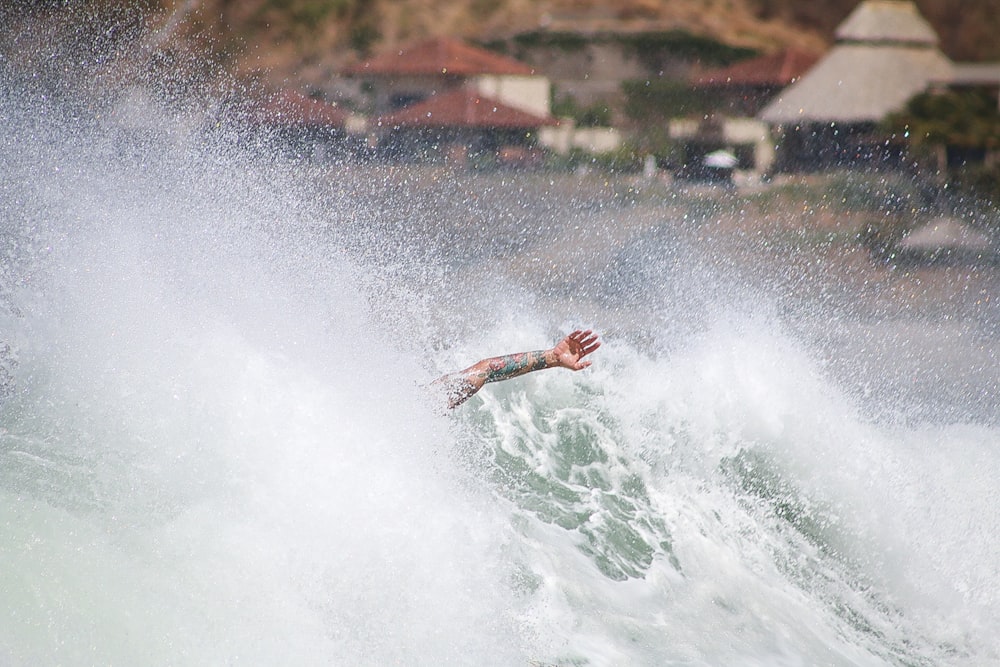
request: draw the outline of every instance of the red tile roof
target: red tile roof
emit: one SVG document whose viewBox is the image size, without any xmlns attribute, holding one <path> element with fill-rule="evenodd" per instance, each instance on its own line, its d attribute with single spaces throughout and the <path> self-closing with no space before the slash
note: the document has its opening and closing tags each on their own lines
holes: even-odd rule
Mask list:
<svg viewBox="0 0 1000 667">
<path fill-rule="evenodd" d="M 377 127 L 388 128 L 402 127 L 417 128 L 465 127 L 470 128 L 535 128 L 548 125 L 558 125 L 558 121 L 550 116 L 540 116 L 505 105 L 495 100 L 464 89 L 460 89 L 439 94 L 390 114 L 377 118 L 373 125 Z"/>
<path fill-rule="evenodd" d="M 344 127 L 350 114 L 343 109 L 328 103 L 308 97 L 295 90 L 287 89 L 279 92 L 271 97 L 258 108 L 253 111 L 253 117 L 258 121 L 273 125 L 300 126 L 323 126 Z"/>
<path fill-rule="evenodd" d="M 786 86 L 805 74 L 820 59 L 816 55 L 794 50 L 787 50 L 778 53 L 766 55 L 738 62 L 728 67 L 703 72 L 695 79 L 695 85 L 706 87 L 731 85 Z"/>
<path fill-rule="evenodd" d="M 524 63 L 490 51 L 471 46 L 458 40 L 447 38 L 437 38 L 380 55 L 350 67 L 345 71 L 349 74 L 390 76 L 395 75 L 443 75 L 470 76 L 483 74 L 506 75 L 532 75 L 536 70 Z"/>
</svg>

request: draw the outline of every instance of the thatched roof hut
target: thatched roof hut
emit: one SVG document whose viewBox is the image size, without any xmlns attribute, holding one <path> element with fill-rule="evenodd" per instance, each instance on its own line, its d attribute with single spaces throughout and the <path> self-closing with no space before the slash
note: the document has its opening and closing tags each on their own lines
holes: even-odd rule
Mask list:
<svg viewBox="0 0 1000 667">
<path fill-rule="evenodd" d="M 776 169 L 783 171 L 804 171 L 858 165 L 869 167 L 895 167 L 903 162 L 904 148 L 899 144 L 887 143 L 877 132 L 878 125 L 888 114 L 903 109 L 909 99 L 936 84 L 953 79 L 953 63 L 939 50 L 937 36 L 912 2 L 899 0 L 868 0 L 858 6 L 836 30 L 837 43 L 811 70 L 775 97 L 757 116 L 771 126 L 778 138 Z"/>
<path fill-rule="evenodd" d="M 938 37 L 912 2 L 895 0 L 868 0 L 857 7 L 836 31 L 837 45 L 798 81 L 787 88 L 762 110 L 758 117 L 771 124 L 830 123 L 878 123 L 889 113 L 901 109 L 910 98 L 927 89 L 930 82 L 951 79 L 952 63 L 938 48 Z"/>
</svg>

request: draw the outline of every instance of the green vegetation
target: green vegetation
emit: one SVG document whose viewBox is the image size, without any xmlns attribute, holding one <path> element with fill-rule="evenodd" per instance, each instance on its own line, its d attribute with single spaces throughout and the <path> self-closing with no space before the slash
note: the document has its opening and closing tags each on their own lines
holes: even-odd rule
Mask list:
<svg viewBox="0 0 1000 667">
<path fill-rule="evenodd" d="M 906 174 L 898 172 L 890 172 L 874 176 L 868 172 L 848 171 L 828 173 L 821 189 L 812 188 L 812 196 L 821 198 L 816 205 L 825 204 L 840 210 L 865 212 L 882 217 L 910 214 L 927 206 L 931 195 L 918 181 Z"/>
<path fill-rule="evenodd" d="M 904 111 L 890 116 L 887 123 L 891 130 L 904 137 L 914 146 L 920 147 L 951 146 L 967 148 L 1000 149 L 1000 110 L 995 93 L 982 89 L 964 91 L 932 92 L 919 95 L 910 100 Z"/>
<path fill-rule="evenodd" d="M 665 59 L 697 61 L 710 65 L 725 65 L 757 54 L 756 50 L 740 47 L 734 47 L 710 38 L 693 34 L 682 30 L 630 33 L 601 33 L 589 36 L 574 32 L 546 31 L 535 31 L 518 34 L 513 39 L 514 46 L 521 51 L 542 48 L 559 50 L 570 53 L 585 50 L 590 44 L 619 46 L 651 67 L 655 67 Z"/>
<path fill-rule="evenodd" d="M 358 22 L 351 26 L 350 31 L 349 42 L 352 48 L 363 55 L 369 55 L 371 52 L 375 43 L 381 38 L 381 33 L 374 21 L 364 21 Z"/>
<path fill-rule="evenodd" d="M 971 90 L 925 93 L 912 98 L 903 111 L 890 116 L 885 123 L 889 131 L 908 142 L 916 156 L 927 161 L 936 161 L 935 167 L 942 172 L 943 177 L 959 190 L 974 198 L 1000 202 L 1000 164 L 991 165 L 987 159 L 988 153 L 1000 151 L 1000 110 L 995 92 L 980 88 Z"/>
<path fill-rule="evenodd" d="M 521 49 L 544 48 L 553 48 L 568 52 L 580 51 L 586 48 L 593 40 L 579 33 L 571 32 L 559 32 L 533 31 L 516 35 L 513 39 L 514 44 Z"/>
<path fill-rule="evenodd" d="M 952 182 L 958 192 L 967 194 L 971 198 L 988 204 L 1000 202 L 1000 165 L 975 165 L 958 170 L 952 177 Z"/>
<path fill-rule="evenodd" d="M 673 30 L 662 32 L 646 32 L 616 35 L 616 41 L 633 51 L 638 58 L 645 60 L 661 59 L 664 54 L 685 60 L 701 62 L 706 65 L 727 65 L 759 54 L 756 50 L 742 47 L 735 47 L 710 38 L 697 35 L 681 30 Z"/>
<path fill-rule="evenodd" d="M 635 152 L 639 155 L 653 155 L 659 168 L 673 171 L 681 166 L 684 161 L 684 149 L 683 145 L 672 139 L 669 134 L 669 129 L 666 123 L 652 123 L 647 126 L 642 133 L 637 135 L 632 138 Z"/>
<path fill-rule="evenodd" d="M 624 109 L 627 116 L 634 120 L 646 122 L 665 122 L 672 118 L 703 115 L 715 109 L 718 103 L 716 97 L 707 92 L 696 89 L 682 81 L 663 79 L 623 81 L 622 87 L 625 98 Z"/>
<path fill-rule="evenodd" d="M 579 127 L 607 127 L 611 126 L 612 115 L 610 106 L 603 102 L 598 102 L 586 107 L 581 107 L 573 96 L 567 94 L 555 98 L 552 107 L 552 114 L 557 117 L 564 118 L 572 118 Z"/>
<path fill-rule="evenodd" d="M 618 149 L 610 152 L 595 155 L 580 149 L 573 149 L 566 155 L 551 154 L 545 165 L 550 169 L 572 171 L 582 167 L 595 168 L 610 174 L 633 174 L 642 170 L 644 154 L 638 151 L 634 145 L 624 145 Z"/>
</svg>

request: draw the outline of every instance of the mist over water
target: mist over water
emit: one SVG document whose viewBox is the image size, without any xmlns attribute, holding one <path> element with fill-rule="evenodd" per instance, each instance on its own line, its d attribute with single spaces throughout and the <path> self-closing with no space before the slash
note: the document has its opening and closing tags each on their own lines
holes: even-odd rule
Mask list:
<svg viewBox="0 0 1000 667">
<path fill-rule="evenodd" d="M 464 173 L 444 169 L 286 162 L 266 153 L 266 142 L 216 114 L 207 126 L 147 85 L 71 80 L 59 100 L 6 71 L 2 96 L 0 364 L 0 662 L 15 664 L 159 664 L 796 665 L 978 665 L 999 662 L 998 473 L 996 278 L 988 267 L 935 275 L 871 288 L 819 252 L 809 260 L 732 233 L 692 196 L 683 207 L 635 182 L 566 174 Z M 447 415 L 429 382 L 489 354 L 541 348 L 577 326 L 594 327 L 606 340 L 586 373 L 542 372 L 490 387 Z"/>
</svg>

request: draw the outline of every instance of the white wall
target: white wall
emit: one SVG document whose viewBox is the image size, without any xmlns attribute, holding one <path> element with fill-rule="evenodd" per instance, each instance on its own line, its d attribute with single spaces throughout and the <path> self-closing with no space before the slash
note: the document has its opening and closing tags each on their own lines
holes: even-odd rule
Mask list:
<svg viewBox="0 0 1000 667">
<path fill-rule="evenodd" d="M 754 153 L 755 171 L 764 172 L 768 170 L 775 161 L 775 142 L 767 124 L 752 118 L 724 118 L 722 129 L 722 140 L 728 145 L 749 144 L 754 146 Z M 669 133 L 671 138 L 680 140 L 691 139 L 697 135 L 701 126 L 701 121 L 689 119 L 674 119 L 670 121 Z"/>
<path fill-rule="evenodd" d="M 511 76 L 481 75 L 472 80 L 473 87 L 479 94 L 490 97 L 511 107 L 544 117 L 548 117 L 551 113 L 551 85 L 548 78 L 540 76 Z"/>
<path fill-rule="evenodd" d="M 580 149 L 592 154 L 601 154 L 611 152 L 619 148 L 622 144 L 622 135 L 618 129 L 607 127 L 588 127 L 582 128 L 576 127 L 572 119 L 568 118 L 562 118 L 558 127 L 543 127 L 539 129 L 539 139 L 540 143 L 558 154 L 566 154 L 573 149 Z"/>
</svg>

